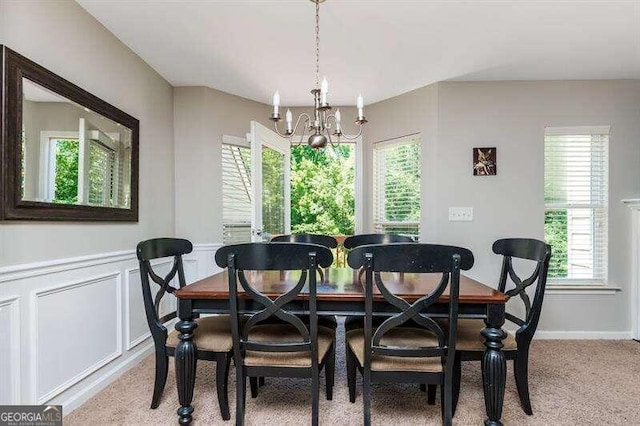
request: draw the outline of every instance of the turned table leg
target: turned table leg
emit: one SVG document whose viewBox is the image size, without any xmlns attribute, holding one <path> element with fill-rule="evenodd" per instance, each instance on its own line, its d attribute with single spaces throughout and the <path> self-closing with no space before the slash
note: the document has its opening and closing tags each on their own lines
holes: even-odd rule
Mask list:
<svg viewBox="0 0 640 426">
<path fill-rule="evenodd" d="M 482 370 L 485 405 L 488 418 L 485 421 L 485 425 L 492 426 L 502 425 L 500 420 L 502 412 L 506 380 L 506 360 L 502 350 L 503 346 L 502 340 L 507 336 L 506 332 L 501 328 L 505 320 L 505 308 L 504 304 L 488 305 L 487 313 L 486 326 L 481 333 L 485 340 L 485 349 L 482 360 Z"/>
<path fill-rule="evenodd" d="M 177 411 L 179 418 L 179 423 L 185 425 L 190 424 L 192 420 L 192 414 L 194 410 L 191 404 L 193 397 L 196 367 L 197 358 L 196 353 L 197 348 L 193 340 L 193 333 L 197 325 L 194 321 L 191 306 L 188 300 L 179 300 L 179 314 L 180 320 L 175 327 L 179 334 L 180 342 L 175 350 L 175 363 L 177 390 L 181 407 Z"/>
</svg>

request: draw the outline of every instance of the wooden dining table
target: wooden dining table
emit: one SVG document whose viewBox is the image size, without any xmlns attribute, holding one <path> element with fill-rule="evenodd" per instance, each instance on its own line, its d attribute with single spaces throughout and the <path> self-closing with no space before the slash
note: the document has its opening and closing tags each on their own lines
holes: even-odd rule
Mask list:
<svg viewBox="0 0 640 426">
<path fill-rule="evenodd" d="M 460 276 L 459 318 L 484 319 L 486 327 L 481 332 L 486 341 L 482 363 L 483 388 L 487 417 L 485 425 L 500 425 L 506 378 L 506 362 L 502 349 L 506 332 L 502 329 L 505 319 L 506 295 L 471 278 Z M 193 340 L 193 331 L 197 326 L 194 319 L 199 314 L 218 314 L 229 313 L 229 291 L 227 271 L 222 271 L 177 290 L 179 320 L 175 327 L 179 334 L 180 342 L 175 350 L 176 378 L 180 407 L 177 411 L 180 424 L 190 424 L 194 410 L 191 404 L 193 397 L 196 367 L 196 352 Z M 317 283 L 317 311 L 319 315 L 334 315 L 365 316 L 365 293 L 363 283 L 357 271 L 347 268 L 332 268 L 325 270 L 324 280 Z M 382 273 L 385 283 L 390 290 L 408 302 L 412 302 L 434 291 L 441 278 L 441 274 L 416 274 Z M 267 271 L 245 271 L 254 288 L 269 297 L 274 298 L 292 288 L 299 278 L 299 272 Z M 286 305 L 286 309 L 292 313 L 309 314 L 308 293 L 303 290 L 296 299 Z M 445 318 L 448 314 L 449 295 L 446 290 L 428 312 L 432 316 Z M 374 311 L 379 315 L 389 315 L 398 311 L 386 302 L 381 295 L 374 295 Z M 265 308 L 239 293 L 239 312 L 252 313 Z"/>
</svg>

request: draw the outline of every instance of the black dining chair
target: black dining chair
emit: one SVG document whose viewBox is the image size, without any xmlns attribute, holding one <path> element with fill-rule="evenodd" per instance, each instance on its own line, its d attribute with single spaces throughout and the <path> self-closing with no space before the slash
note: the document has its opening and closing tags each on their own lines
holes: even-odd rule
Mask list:
<svg viewBox="0 0 640 426">
<path fill-rule="evenodd" d="M 175 330 L 168 331 L 164 324 L 177 317 L 176 309 L 163 315 L 160 311 L 162 298 L 167 294 L 172 294 L 178 289 L 170 284 L 177 278 L 178 288 L 186 286 L 182 256 L 192 252 L 192 244 L 189 240 L 173 238 L 157 238 L 138 243 L 136 250 L 141 277 L 143 298 L 147 320 L 154 341 L 156 365 L 154 388 L 151 405 L 152 410 L 157 408 L 165 386 L 168 369 L 168 356 L 175 356 L 175 349 L 180 342 L 179 333 Z M 196 319 L 197 327 L 194 331 L 194 340 L 197 350 L 196 355 L 197 359 L 216 361 L 216 384 L 218 400 L 223 420 L 230 420 L 227 391 L 228 374 L 233 346 L 230 317 L 226 314 Z M 153 259 L 173 257 L 173 264 L 167 275 L 160 276 L 151 264 Z M 156 283 L 160 288 L 153 296 L 150 281 Z"/>
<path fill-rule="evenodd" d="M 439 245 L 399 243 L 401 244 L 367 245 L 353 249 L 348 256 L 348 265 L 355 269 L 365 268 L 365 317 L 364 328 L 349 330 L 346 335 L 347 361 L 347 371 L 350 401 L 355 402 L 356 368 L 363 374 L 364 425 L 371 425 L 370 401 L 371 382 L 393 382 L 441 385 L 441 400 L 442 420 L 445 425 L 451 425 L 453 409 L 453 373 L 456 342 L 460 269 L 467 270 L 474 264 L 473 254 L 466 248 Z M 440 283 L 431 292 L 410 303 L 390 291 L 381 273 L 387 272 L 402 273 L 441 273 Z M 437 301 L 448 287 L 449 293 L 449 304 L 448 311 L 449 327 L 448 335 L 427 311 Z M 398 310 L 375 328 L 373 324 L 374 306 L 373 308 L 374 288 L 378 290 L 386 303 Z M 411 319 L 413 326 L 401 327 Z"/>
<path fill-rule="evenodd" d="M 370 234 L 360 234 L 347 237 L 343 242 L 343 246 L 348 252 L 362 245 L 380 244 L 399 243 L 414 243 L 415 241 L 412 237 L 405 235 L 382 233 L 374 233 Z M 345 329 L 348 330 L 354 328 L 361 328 L 363 322 L 362 317 L 356 316 L 347 316 L 345 319 Z M 361 280 L 365 270 L 361 267 L 358 271 L 358 280 Z M 374 321 L 375 324 L 379 319 L 375 318 Z"/>
<path fill-rule="evenodd" d="M 322 245 L 330 249 L 336 249 L 338 244 L 336 238 L 328 235 L 320 234 L 312 234 L 302 233 L 300 234 L 279 235 L 274 237 L 269 241 L 274 242 L 285 242 L 306 243 Z M 324 282 L 325 278 L 325 274 L 322 268 L 318 268 L 321 281 Z"/>
<path fill-rule="evenodd" d="M 537 327 L 541 312 L 545 290 L 549 264 L 551 256 L 551 247 L 540 240 L 520 238 L 508 238 L 495 241 L 492 248 L 494 253 L 503 256 L 502 267 L 498 285 L 498 289 L 509 297 L 509 301 L 519 296 L 524 305 L 525 315 L 522 319 L 510 313 L 506 313 L 506 319 L 512 322 L 519 327 L 515 334 L 509 333 L 503 341 L 503 352 L 506 358 L 514 361 L 514 374 L 518 393 L 523 411 L 529 415 L 533 414 L 529 395 L 528 376 L 528 368 L 529 348 Z M 483 320 L 461 319 L 458 324 L 455 370 L 456 392 L 454 396 L 454 413 L 459 396 L 461 369 L 461 361 L 478 361 L 482 359 L 485 348 L 481 332 L 485 325 Z M 535 267 L 529 278 L 523 279 L 516 273 L 513 264 L 513 259 L 518 259 L 535 262 Z M 532 303 L 526 290 L 533 285 L 535 290 Z M 507 279 L 512 281 L 514 288 L 507 290 Z"/>
<path fill-rule="evenodd" d="M 334 381 L 335 357 L 335 331 L 331 328 L 319 326 L 316 301 L 317 267 L 327 267 L 334 261 L 330 249 L 319 245 L 296 243 L 250 243 L 225 246 L 216 251 L 215 259 L 218 266 L 228 269 L 230 307 L 233 339 L 233 349 L 237 384 L 236 425 L 243 425 L 246 397 L 246 377 L 295 377 L 312 379 L 312 424 L 317 426 L 319 414 L 319 374 L 323 367 L 326 372 L 326 389 L 327 399 L 331 399 Z M 251 275 L 244 273 L 248 271 L 296 271 L 301 275 L 295 284 L 275 298 L 267 296 L 261 292 L 255 282 L 251 283 Z M 287 310 L 286 305 L 301 293 L 307 282 L 308 290 L 309 324 L 305 323 L 297 316 Z M 261 307 L 259 311 L 248 316 L 245 323 L 241 318 L 241 311 L 248 301 Z M 282 323 L 274 323 L 267 321 L 275 315 Z M 239 290 L 244 291 L 239 298 Z"/>
<path fill-rule="evenodd" d="M 416 242 L 411 236 L 385 233 L 374 233 L 370 234 L 362 234 L 346 237 L 343 243 L 344 249 L 350 250 L 363 245 L 398 243 L 403 243 Z"/>
<path fill-rule="evenodd" d="M 337 245 L 337 240 L 332 236 L 320 234 L 291 234 L 289 235 L 280 235 L 272 238 L 270 242 L 283 242 L 300 243 L 317 244 L 332 249 L 336 249 Z M 331 315 L 319 316 L 319 325 L 329 327 L 335 329 L 337 326 L 337 321 L 335 316 Z M 318 267 L 318 271 L 322 282 L 325 282 L 325 274 L 322 267 Z M 309 323 L 308 317 L 301 316 L 304 322 Z"/>
<path fill-rule="evenodd" d="M 320 234 L 289 234 L 285 235 L 279 235 L 272 238 L 269 242 L 283 242 L 302 243 L 317 244 L 332 249 L 337 248 L 337 240 L 332 236 Z M 333 315 L 322 315 L 318 317 L 318 325 L 335 329 L 337 328 L 337 318 Z M 258 395 L 258 385 L 262 386 L 266 383 L 263 377 L 257 378 L 251 377 L 250 380 L 251 396 L 255 399 Z M 325 273 L 321 267 L 317 267 L 321 282 L 325 282 Z M 282 323 L 277 317 L 272 317 L 268 322 L 277 323 Z M 309 317 L 302 315 L 300 317 L 305 323 L 309 324 Z"/>
</svg>

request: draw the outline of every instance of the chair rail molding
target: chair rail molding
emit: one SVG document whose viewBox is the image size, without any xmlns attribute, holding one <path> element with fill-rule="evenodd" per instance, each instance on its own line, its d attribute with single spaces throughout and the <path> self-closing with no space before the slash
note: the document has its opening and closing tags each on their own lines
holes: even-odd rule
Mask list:
<svg viewBox="0 0 640 426">
<path fill-rule="evenodd" d="M 632 326 L 632 338 L 635 340 L 640 340 L 640 198 L 624 199 L 620 201 L 632 210 L 632 245 L 631 256 L 633 288 L 631 300 Z"/>
</svg>

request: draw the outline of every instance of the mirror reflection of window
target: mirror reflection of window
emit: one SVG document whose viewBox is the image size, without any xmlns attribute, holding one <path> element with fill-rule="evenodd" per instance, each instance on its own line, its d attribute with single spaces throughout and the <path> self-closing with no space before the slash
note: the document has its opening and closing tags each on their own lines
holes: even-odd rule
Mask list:
<svg viewBox="0 0 640 426">
<path fill-rule="evenodd" d="M 50 186 L 52 193 L 48 199 L 56 203 L 75 204 L 78 200 L 78 173 L 79 141 L 76 139 L 51 139 L 50 142 L 52 146 L 51 153 L 53 157 L 52 161 L 54 164 L 52 178 L 54 184 Z"/>
<path fill-rule="evenodd" d="M 23 77 L 23 133 L 21 158 L 22 192 L 24 200 L 118 208 L 130 208 L 131 186 L 131 130 L 59 95 Z"/>
</svg>

